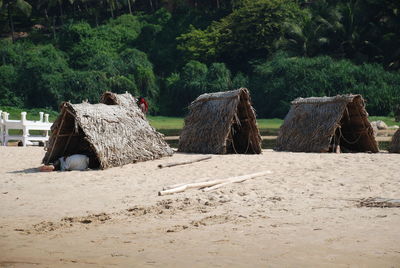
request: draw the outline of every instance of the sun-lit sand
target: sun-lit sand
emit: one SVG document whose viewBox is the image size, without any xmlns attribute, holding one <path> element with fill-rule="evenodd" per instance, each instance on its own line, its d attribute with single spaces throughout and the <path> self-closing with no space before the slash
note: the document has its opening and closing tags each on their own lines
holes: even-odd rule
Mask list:
<svg viewBox="0 0 400 268">
<path fill-rule="evenodd" d="M 198 158 L 201 155 L 176 154 L 171 157 L 100 171 L 38 173 L 37 169 L 44 154 L 43 148 L 0 147 L 0 267 L 276 267 L 400 267 L 400 208 L 371 208 L 358 206 L 360 199 L 370 197 L 400 198 L 400 155 L 384 153 L 374 154 L 326 154 L 277 152 L 264 150 L 262 155 L 214 155 L 212 159 L 183 166 L 159 169 L 158 164 Z M 195 189 L 167 196 L 157 196 L 163 186 L 243 175 L 271 169 L 273 174 L 238 183 L 227 185 L 210 193 Z"/>
</svg>

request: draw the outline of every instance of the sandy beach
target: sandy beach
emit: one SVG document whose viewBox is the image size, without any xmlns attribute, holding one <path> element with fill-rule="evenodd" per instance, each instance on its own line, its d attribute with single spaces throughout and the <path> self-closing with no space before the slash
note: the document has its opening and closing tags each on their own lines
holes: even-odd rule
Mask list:
<svg viewBox="0 0 400 268">
<path fill-rule="evenodd" d="M 170 157 L 104 170 L 40 173 L 36 169 L 44 155 L 43 148 L 0 147 L 0 267 L 371 267 L 400 267 L 400 208 L 359 207 L 359 200 L 370 197 L 400 198 L 400 155 L 384 153 L 372 154 L 324 154 L 276 152 L 265 149 L 261 155 L 213 155 L 212 159 L 187 165 L 160 169 L 156 166 L 161 164 L 198 158 L 205 155 L 177 153 Z M 248 174 L 271 169 L 272 174 L 239 183 L 230 184 L 211 192 L 194 189 L 172 195 L 158 196 L 158 192 L 165 186 Z"/>
</svg>

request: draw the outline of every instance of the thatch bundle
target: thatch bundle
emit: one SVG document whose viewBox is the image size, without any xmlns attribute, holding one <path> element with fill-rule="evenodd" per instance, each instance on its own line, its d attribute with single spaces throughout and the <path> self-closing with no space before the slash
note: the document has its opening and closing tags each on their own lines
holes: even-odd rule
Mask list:
<svg viewBox="0 0 400 268">
<path fill-rule="evenodd" d="M 44 159 L 43 163 L 47 164 L 52 163 L 61 156 L 66 156 L 74 154 L 84 154 L 90 157 L 89 167 L 103 169 L 136 162 L 160 158 L 160 157 L 172 155 L 173 151 L 163 139 L 163 135 L 155 131 L 149 124 L 144 115 L 137 106 L 131 94 L 115 95 L 110 95 L 117 99 L 125 99 L 129 105 L 128 100 L 132 101 L 128 109 L 123 105 L 90 104 L 88 103 L 77 104 L 65 103 L 61 106 L 61 111 L 59 116 L 52 126 L 52 132 Z"/>
<path fill-rule="evenodd" d="M 291 108 L 285 119 L 276 142 L 276 150 L 281 151 L 306 152 L 325 152 L 334 151 L 340 146 L 341 151 L 371 152 L 375 153 L 379 151 L 377 143 L 374 136 L 373 130 L 368 120 L 368 114 L 365 109 L 364 101 L 361 95 L 339 95 L 335 97 L 325 97 L 299 98 L 293 101 Z"/>
<path fill-rule="evenodd" d="M 400 129 L 398 129 L 395 133 L 392 139 L 389 150 L 390 153 L 400 153 Z"/>
<path fill-rule="evenodd" d="M 136 101 L 134 97 L 130 94 L 126 92 L 127 93 L 122 94 L 118 94 L 110 92 L 105 92 L 100 98 L 100 103 L 103 103 L 109 105 L 118 105 L 122 106 L 126 108 L 133 109 L 139 111 L 141 111 L 136 103 Z"/>
<path fill-rule="evenodd" d="M 181 133 L 179 141 L 179 152 L 224 154 L 227 153 L 240 153 L 257 154 L 261 153 L 261 139 L 257 125 L 255 113 L 251 105 L 251 101 L 249 92 L 245 87 L 237 90 L 200 95 L 189 107 L 189 114 L 185 119 L 185 125 Z"/>
</svg>

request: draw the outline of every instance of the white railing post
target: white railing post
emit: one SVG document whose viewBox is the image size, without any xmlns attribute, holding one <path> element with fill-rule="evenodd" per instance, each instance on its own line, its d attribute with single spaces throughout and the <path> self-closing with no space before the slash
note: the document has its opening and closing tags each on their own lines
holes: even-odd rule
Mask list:
<svg viewBox="0 0 400 268">
<path fill-rule="evenodd" d="M 25 147 L 33 141 L 38 141 L 47 142 L 49 138 L 49 132 L 51 129 L 51 123 L 49 123 L 48 114 L 41 114 L 41 121 L 31 121 L 27 120 L 27 113 L 22 111 L 21 116 L 21 120 L 9 120 L 9 113 L 3 112 L 0 117 L 0 127 L 2 131 L 3 136 L 0 136 L 0 141 L 3 141 L 3 146 L 7 146 L 8 142 L 12 140 L 22 141 L 23 146 Z M 22 134 L 10 135 L 9 130 L 22 130 Z M 42 135 L 33 135 L 29 132 L 32 130 L 38 130 L 43 132 Z"/>
<path fill-rule="evenodd" d="M 3 130 L 4 126 L 3 125 L 3 121 L 2 110 L 0 110 L 0 141 L 3 146 L 4 142 L 4 135 Z"/>
<path fill-rule="evenodd" d="M 25 123 L 26 121 L 26 117 L 27 113 L 25 112 L 21 112 L 21 119 L 22 123 Z"/>
<path fill-rule="evenodd" d="M 46 113 L 44 116 L 45 116 L 45 123 L 49 123 L 49 114 Z M 47 129 L 45 132 L 46 138 L 49 138 L 49 134 L 48 136 L 49 132 Z"/>
<path fill-rule="evenodd" d="M 21 121 L 23 128 L 23 135 L 22 139 L 23 147 L 26 147 L 27 141 L 29 135 L 29 131 L 26 125 L 26 117 L 27 113 L 25 112 L 21 112 Z"/>
<path fill-rule="evenodd" d="M 3 146 L 6 146 L 8 142 L 8 129 L 6 125 L 6 121 L 7 122 L 9 117 L 9 113 L 5 112 L 1 113 L 3 114 Z"/>
</svg>

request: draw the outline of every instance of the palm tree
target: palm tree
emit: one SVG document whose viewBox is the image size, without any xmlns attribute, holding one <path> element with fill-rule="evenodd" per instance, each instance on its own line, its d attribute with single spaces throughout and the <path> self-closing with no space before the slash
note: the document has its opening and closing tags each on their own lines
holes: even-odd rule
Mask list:
<svg viewBox="0 0 400 268">
<path fill-rule="evenodd" d="M 131 0 L 127 0 L 128 4 L 129 12 L 132 16 L 131 2 L 130 4 Z"/>
<path fill-rule="evenodd" d="M 39 0 L 38 5 L 39 8 L 45 4 L 46 4 L 46 12 L 47 14 L 47 9 L 50 8 L 54 7 L 54 6 L 58 5 L 60 14 L 59 16 L 60 18 L 61 24 L 63 24 L 63 15 L 64 17 L 63 6 L 64 0 Z M 73 4 L 75 0 L 67 0 L 71 5 Z"/>
<path fill-rule="evenodd" d="M 310 14 L 306 18 L 304 22 L 300 25 L 296 23 L 286 22 L 284 26 L 285 35 L 276 42 L 275 46 L 277 49 L 282 48 L 297 55 L 304 56 L 316 56 L 320 51 L 323 46 L 329 41 L 324 35 L 323 27 L 317 24 Z"/>
<path fill-rule="evenodd" d="M 30 16 L 32 9 L 31 5 L 27 2 L 23 0 L 0 0 L 0 8 L 4 7 L 7 11 L 8 20 L 9 20 L 12 37 L 12 41 L 14 42 L 15 40 L 14 31 L 15 33 L 14 27 L 14 23 L 12 15 L 15 9 L 19 10 L 27 16 Z"/>
</svg>

